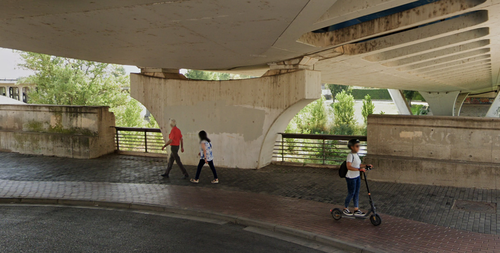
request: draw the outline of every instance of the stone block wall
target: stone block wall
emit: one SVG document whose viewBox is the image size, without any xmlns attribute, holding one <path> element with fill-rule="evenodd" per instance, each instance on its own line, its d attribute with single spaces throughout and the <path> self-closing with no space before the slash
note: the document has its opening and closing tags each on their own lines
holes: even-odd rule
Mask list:
<svg viewBox="0 0 500 253">
<path fill-rule="evenodd" d="M 115 151 L 114 133 L 115 119 L 113 113 L 109 112 L 107 107 L 69 106 L 39 105 L 0 105 L 0 151 L 17 152 L 25 154 L 36 154 L 52 156 L 79 158 L 95 158 Z"/>
<path fill-rule="evenodd" d="M 473 187 L 487 189 L 500 189 L 500 119 L 489 118 L 416 116 L 386 115 L 370 115 L 368 121 L 368 154 L 364 161 L 373 164 L 376 169 L 371 173 L 370 178 L 379 181 L 465 187 Z"/>
</svg>

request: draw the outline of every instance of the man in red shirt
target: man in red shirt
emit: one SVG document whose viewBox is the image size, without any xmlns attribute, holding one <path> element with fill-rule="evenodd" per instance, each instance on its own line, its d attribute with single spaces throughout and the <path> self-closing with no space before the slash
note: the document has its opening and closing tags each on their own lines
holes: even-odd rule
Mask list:
<svg viewBox="0 0 500 253">
<path fill-rule="evenodd" d="M 182 135 L 180 129 L 176 127 L 176 121 L 173 119 L 170 120 L 171 131 L 169 135 L 169 140 L 162 148 L 163 151 L 169 144 L 171 147 L 171 153 L 168 164 L 165 174 L 160 175 L 166 178 L 169 178 L 169 174 L 173 166 L 174 160 L 175 160 L 177 164 L 180 168 L 185 177 L 182 178 L 186 179 L 190 177 L 189 176 L 181 161 L 178 153 L 179 149 L 179 144 L 181 148 L 181 152 L 184 152 Z"/>
</svg>

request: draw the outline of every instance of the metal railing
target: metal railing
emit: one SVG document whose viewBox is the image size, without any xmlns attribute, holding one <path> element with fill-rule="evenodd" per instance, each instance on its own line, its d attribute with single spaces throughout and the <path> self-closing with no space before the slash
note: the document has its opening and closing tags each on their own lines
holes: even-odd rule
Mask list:
<svg viewBox="0 0 500 253">
<path fill-rule="evenodd" d="M 120 127 L 115 127 L 116 131 L 115 138 L 116 150 L 119 151 L 142 152 L 145 153 L 164 153 L 166 152 L 161 150 L 161 149 L 165 143 L 162 135 L 160 129 L 154 128 L 142 128 Z"/>
<path fill-rule="evenodd" d="M 273 160 L 277 162 L 285 162 L 305 164 L 338 165 L 339 165 L 343 162 L 350 151 L 347 147 L 347 142 L 351 139 L 355 138 L 360 140 L 361 148 L 359 154 L 362 157 L 366 155 L 367 151 L 367 140 L 366 136 L 325 135 L 307 134 L 298 134 L 280 133 L 281 137 L 275 143 L 273 154 Z"/>
</svg>

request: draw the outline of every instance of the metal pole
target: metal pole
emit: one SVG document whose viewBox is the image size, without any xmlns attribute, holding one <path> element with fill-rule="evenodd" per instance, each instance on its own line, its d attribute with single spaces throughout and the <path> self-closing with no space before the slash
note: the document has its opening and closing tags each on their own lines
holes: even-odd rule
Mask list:
<svg viewBox="0 0 500 253">
<path fill-rule="evenodd" d="M 323 151 L 323 165 L 325 165 L 326 154 L 325 149 L 325 139 L 323 139 L 323 143 L 322 147 Z"/>
<path fill-rule="evenodd" d="M 115 133 L 116 137 L 116 148 L 118 152 L 120 150 L 119 145 L 119 134 L 118 136 L 119 132 L 118 129 L 115 128 L 116 135 Z"/>
<path fill-rule="evenodd" d="M 147 133 L 148 132 L 144 131 L 145 143 L 145 152 L 147 153 L 148 152 L 147 147 Z"/>
<path fill-rule="evenodd" d="M 284 139 L 282 134 L 281 137 L 281 145 L 282 143 L 281 147 L 282 145 L 281 149 L 282 157 L 282 162 L 284 162 Z"/>
</svg>

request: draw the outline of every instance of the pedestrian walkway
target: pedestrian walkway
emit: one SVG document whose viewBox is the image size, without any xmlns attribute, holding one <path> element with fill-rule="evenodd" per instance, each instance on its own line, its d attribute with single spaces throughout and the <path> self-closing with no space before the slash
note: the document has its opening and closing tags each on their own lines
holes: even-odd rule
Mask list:
<svg viewBox="0 0 500 253">
<path fill-rule="evenodd" d="M 327 169 L 278 166 L 272 165 L 259 170 L 243 170 L 228 168 L 218 168 L 221 185 L 210 185 L 211 173 L 207 167 L 202 173 L 199 185 L 194 185 L 183 179 L 180 170 L 174 165 L 170 179 L 165 179 L 160 176 L 166 168 L 166 159 L 112 155 L 96 159 L 86 160 L 25 155 L 0 152 L 0 179 L 22 181 L 56 181 L 103 182 L 145 184 L 160 184 L 223 189 L 224 190 L 259 193 L 340 205 L 344 202 L 346 191 L 345 181 L 338 177 L 337 172 Z M 393 216 L 466 231 L 500 235 L 500 208 L 496 208 L 500 200 L 500 191 L 465 188 L 370 182 L 371 190 L 379 212 Z M 361 208 L 365 210 L 369 207 L 364 185 L 362 184 L 360 202 Z M 196 170 L 195 166 L 185 166 L 192 177 Z M 455 205 L 460 200 L 473 201 L 463 206 Z"/>
<path fill-rule="evenodd" d="M 135 204 L 144 204 L 222 214 L 256 220 L 269 225 L 281 226 L 311 233 L 311 237 L 323 236 L 335 239 L 373 251 L 398 252 L 498 252 L 500 248 L 500 236 L 483 234 L 442 227 L 382 214 L 383 224 L 377 227 L 372 226 L 368 221 L 345 219 L 334 221 L 329 214 L 330 204 L 271 195 L 231 191 L 201 187 L 193 187 L 152 184 L 138 184 L 95 182 L 45 182 L 0 180 L 0 197 L 5 203 L 5 198 L 15 198 L 34 199 L 52 199 L 60 202 L 71 200 L 117 202 L 128 205 Z M 20 201 L 12 199 L 8 201 Z"/>
</svg>

